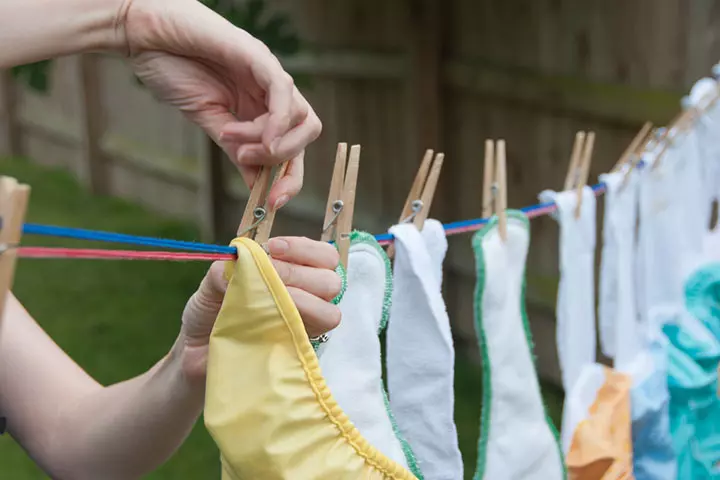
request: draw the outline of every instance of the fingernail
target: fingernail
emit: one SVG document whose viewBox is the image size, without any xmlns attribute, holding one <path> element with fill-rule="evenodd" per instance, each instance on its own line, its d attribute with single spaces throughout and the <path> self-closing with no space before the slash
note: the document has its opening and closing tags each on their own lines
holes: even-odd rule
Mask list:
<svg viewBox="0 0 720 480">
<path fill-rule="evenodd" d="M 288 202 L 289 201 L 289 197 L 287 195 L 283 195 L 277 199 L 274 205 L 274 210 L 278 210 L 285 206 Z"/>
<path fill-rule="evenodd" d="M 228 135 L 224 132 L 221 132 L 219 135 L 219 139 L 220 141 L 224 140 L 227 136 Z"/>
<path fill-rule="evenodd" d="M 271 255 L 282 255 L 289 249 L 289 245 L 287 241 L 279 238 L 273 238 L 268 241 L 268 247 Z"/>
</svg>

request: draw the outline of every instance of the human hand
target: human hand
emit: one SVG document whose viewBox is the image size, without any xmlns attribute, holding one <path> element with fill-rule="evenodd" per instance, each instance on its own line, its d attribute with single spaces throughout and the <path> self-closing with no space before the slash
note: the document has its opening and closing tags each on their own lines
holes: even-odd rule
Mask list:
<svg viewBox="0 0 720 480">
<path fill-rule="evenodd" d="M 246 183 L 251 188 L 261 166 L 290 161 L 286 174 L 273 185 L 268 200 L 274 209 L 280 208 L 302 188 L 305 147 L 320 135 L 322 125 L 314 111 L 299 92 L 289 74 L 285 72 L 277 59 L 263 43 L 232 24 L 197 0 L 124 0 L 117 23 L 125 35 L 128 53 L 136 75 L 161 100 L 179 108 L 188 118 L 203 128 L 237 165 Z"/>
<path fill-rule="evenodd" d="M 335 270 L 339 262 L 338 251 L 328 243 L 297 237 L 279 237 L 271 239 L 268 243 L 268 249 L 275 268 L 298 309 L 310 337 L 318 336 L 335 328 L 340 323 L 341 315 L 339 308 L 330 302 L 340 293 L 342 282 Z M 181 336 L 183 352 L 183 370 L 192 378 L 204 378 L 210 335 L 224 298 L 227 285 L 223 275 L 224 269 L 223 262 L 216 262 L 211 267 L 197 290 L 188 301 L 183 314 Z"/>
</svg>

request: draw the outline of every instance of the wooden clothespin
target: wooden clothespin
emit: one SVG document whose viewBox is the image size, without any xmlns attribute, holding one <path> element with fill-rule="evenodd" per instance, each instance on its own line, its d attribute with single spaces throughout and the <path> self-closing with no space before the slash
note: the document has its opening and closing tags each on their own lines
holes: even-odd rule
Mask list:
<svg viewBox="0 0 720 480">
<path fill-rule="evenodd" d="M 277 171 L 274 178 L 272 176 L 273 167 L 262 167 L 258 175 L 254 184 L 240 224 L 238 228 L 237 236 L 250 238 L 262 245 L 268 241 L 274 220 L 276 211 L 266 204 L 270 187 L 274 182 L 283 177 L 288 167 L 288 161 L 276 167 Z"/>
<path fill-rule="evenodd" d="M 29 199 L 30 189 L 28 185 L 18 183 L 15 179 L 3 176 L 0 180 L 0 226 L 0 324 L 4 314 L 7 297 L 12 287 L 14 276 L 17 253 L 17 248 L 21 239 L 24 221 Z"/>
<path fill-rule="evenodd" d="M 643 142 L 647 140 L 652 128 L 652 122 L 646 122 L 630 143 L 617 162 L 611 171 L 611 172 L 615 172 L 621 169 L 625 164 L 630 163 L 630 168 L 633 169 L 636 163 L 636 157 L 638 150 L 643 143 Z"/>
<path fill-rule="evenodd" d="M 594 145 L 595 133 L 591 132 L 587 133 L 580 131 L 576 135 L 572 153 L 570 165 L 566 178 L 564 188 L 565 191 L 575 189 L 577 196 L 577 203 L 575 215 L 578 219 L 581 212 L 583 194 L 583 190 L 586 185 L 589 173 Z"/>
<path fill-rule="evenodd" d="M 652 167 L 651 170 L 656 170 L 670 145 L 678 134 L 690 126 L 697 112 L 696 108 L 687 108 L 678 113 L 667 127 L 658 140 L 661 145 L 660 150 Z"/>
<path fill-rule="evenodd" d="M 631 143 L 626 151 L 629 152 L 628 158 L 629 166 L 623 177 L 623 180 L 620 186 L 620 190 L 623 190 L 628 183 L 630 176 L 639 163 L 642 158 L 642 154 L 646 149 L 649 144 L 657 135 L 657 129 L 653 128 L 651 122 L 647 122 Z M 645 131 L 645 126 L 650 127 Z M 644 136 L 640 135 L 644 132 Z"/>
<path fill-rule="evenodd" d="M 444 153 L 438 153 L 433 156 L 434 150 L 428 149 L 417 172 L 399 219 L 399 223 L 413 223 L 419 230 L 423 229 L 424 223 L 428 217 L 434 197 L 444 160 Z M 393 244 L 389 244 L 387 251 L 388 257 L 393 258 L 395 250 Z"/>
<path fill-rule="evenodd" d="M 357 145 L 352 145 L 348 159 L 347 143 L 339 143 L 337 150 L 328 199 L 325 218 L 323 226 L 322 241 L 334 241 L 338 249 L 342 265 L 347 268 L 348 264 L 350 241 L 350 235 L 352 227 L 361 147 Z"/>
<path fill-rule="evenodd" d="M 506 166 L 506 148 L 504 140 L 499 140 L 495 142 L 486 139 L 485 146 L 483 198 L 483 218 L 488 218 L 492 215 L 498 216 L 498 228 L 500 236 L 503 242 L 507 239 L 507 189 Z"/>
</svg>

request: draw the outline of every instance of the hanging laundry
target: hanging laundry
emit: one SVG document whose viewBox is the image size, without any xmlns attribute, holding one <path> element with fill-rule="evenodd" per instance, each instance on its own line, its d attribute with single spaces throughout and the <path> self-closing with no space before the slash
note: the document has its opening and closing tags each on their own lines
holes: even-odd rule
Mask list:
<svg viewBox="0 0 720 480">
<path fill-rule="evenodd" d="M 572 435 L 566 455 L 568 475 L 571 480 L 600 480 L 633 479 L 630 392 L 631 381 L 628 376 L 596 363 L 584 367 L 580 377 L 567 397 L 565 408 L 568 410 L 563 427 L 563 436 L 567 426 Z"/>
<path fill-rule="evenodd" d="M 683 295 L 682 290 L 682 253 L 692 251 L 687 248 L 686 233 L 683 227 L 678 224 L 678 219 L 684 218 L 683 205 L 679 199 L 680 193 L 677 188 L 678 177 L 674 171 L 679 162 L 673 162 L 671 158 L 665 158 L 661 166 L 654 168 L 662 147 L 656 145 L 643 154 L 644 167 L 638 172 L 640 179 L 640 220 L 638 233 L 637 266 L 638 307 L 643 326 L 647 324 L 648 314 L 654 306 L 664 304 L 681 304 Z"/>
<path fill-rule="evenodd" d="M 720 461 L 720 404 L 716 395 L 717 377 L 716 370 L 720 356 L 720 343 L 702 323 L 687 313 L 683 308 L 675 306 L 660 306 L 655 308 L 651 314 L 651 321 L 659 323 L 668 341 L 668 385 L 670 393 L 670 423 L 674 447 L 677 458 L 677 478 L 699 480 L 720 478 L 720 470 L 716 467 Z"/>
<path fill-rule="evenodd" d="M 717 134 L 720 129 L 720 103 L 716 101 L 718 93 L 718 83 L 712 78 L 703 78 L 696 82 L 692 88 L 687 98 L 687 106 L 698 109 L 700 113 L 693 126 L 697 133 L 699 140 L 699 145 L 703 168 L 706 192 L 709 196 L 709 201 L 720 199 L 720 142 Z"/>
<path fill-rule="evenodd" d="M 535 367 L 531 336 L 525 306 L 524 289 L 526 260 L 530 237 L 529 222 L 522 213 L 509 211 L 507 215 L 507 236 L 505 242 L 500 238 L 496 217 L 472 239 L 477 266 L 477 283 L 475 295 L 475 320 L 483 361 L 483 387 L 482 420 L 475 479 L 500 479 L 514 480 L 519 479 L 554 480 L 567 478 L 556 432 L 545 410 Z"/>
<path fill-rule="evenodd" d="M 454 419 L 454 348 L 449 319 L 442 295 L 442 266 L 447 248 L 447 240 L 442 225 L 435 220 L 425 220 L 422 233 L 411 223 L 396 225 L 389 230 L 395 237 L 395 250 L 392 304 L 386 338 L 387 348 L 387 371 L 390 405 L 400 431 L 415 453 L 419 468 L 426 480 L 459 480 L 463 478 L 463 466 Z"/>
<path fill-rule="evenodd" d="M 669 395 L 667 387 L 667 350 L 663 343 L 664 339 L 659 329 L 639 325 L 636 305 L 634 268 L 635 264 L 636 230 L 638 202 L 638 171 L 626 167 L 617 172 L 603 175 L 599 179 L 606 184 L 604 231 L 600 283 L 599 319 L 601 343 L 604 354 L 614 359 L 615 370 L 628 376 L 631 382 L 630 399 L 632 423 L 633 474 L 637 480 L 675 480 L 676 466 L 669 425 Z M 569 427 L 568 435 L 575 432 Z"/>
<path fill-rule="evenodd" d="M 335 400 L 324 379 L 316 356 L 295 305 L 264 250 L 251 239 L 239 238 L 232 243 L 237 250 L 237 260 L 227 262 L 226 276 L 229 283 L 223 304 L 210 338 L 204 419 L 206 426 L 221 451 L 223 480 L 237 480 L 244 478 L 271 480 L 300 479 L 316 480 L 335 479 L 379 480 L 392 479 L 416 480 L 415 476 L 369 443 L 357 429 Z"/>
<path fill-rule="evenodd" d="M 616 367 L 630 361 L 640 349 L 642 341 L 637 318 L 634 269 L 635 262 L 636 232 L 638 201 L 638 175 L 633 168 L 629 173 L 626 168 L 620 171 L 600 176 L 600 181 L 606 184 L 605 202 L 598 309 L 600 342 L 603 353 L 610 358 L 614 358 Z"/>
<path fill-rule="evenodd" d="M 389 259 L 372 235 L 354 231 L 351 236 L 349 267 L 347 273 L 347 289 L 339 306 L 344 317 L 339 326 L 331 332 L 329 341 L 321 345 L 318 351 L 322 372 L 329 388 L 337 402 L 361 434 L 376 448 L 399 464 L 408 467 L 419 476 L 412 451 L 400 436 L 394 421 L 383 384 L 381 346 L 379 336 L 387 326 L 393 290 L 393 282 Z"/>
<path fill-rule="evenodd" d="M 632 382 L 630 395 L 632 420 L 633 473 L 637 480 L 675 480 L 677 476 L 677 464 L 670 430 L 669 393 L 667 384 L 668 366 L 668 355 L 667 340 L 656 324 L 650 322 L 642 340 L 643 344 L 640 350 L 631 361 L 618 366 L 618 371 L 629 376 Z"/>
<path fill-rule="evenodd" d="M 584 366 L 595 362 L 596 352 L 594 281 L 594 269 L 596 238 L 596 199 L 591 187 L 584 187 L 582 191 L 582 206 L 579 217 L 575 218 L 578 199 L 575 191 L 560 192 L 544 191 L 539 196 L 541 202 L 555 202 L 559 208 L 553 216 L 560 224 L 560 280 L 558 290 L 556 312 L 557 322 L 556 339 L 563 386 L 566 392 L 570 391 Z"/>
</svg>

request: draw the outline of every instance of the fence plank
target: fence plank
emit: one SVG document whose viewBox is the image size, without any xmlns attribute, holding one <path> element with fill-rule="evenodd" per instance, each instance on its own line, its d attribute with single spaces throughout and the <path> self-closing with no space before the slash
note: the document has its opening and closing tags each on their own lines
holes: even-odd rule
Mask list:
<svg viewBox="0 0 720 480">
<path fill-rule="evenodd" d="M 204 147 L 198 160 L 201 172 L 198 195 L 199 213 L 199 220 L 203 242 L 216 242 L 223 237 L 223 224 L 224 214 L 223 207 L 225 199 L 225 186 L 223 172 L 224 152 L 216 143 L 203 132 L 199 130 L 198 134 L 203 137 Z"/>
<path fill-rule="evenodd" d="M 78 172 L 94 194 L 109 194 L 109 182 L 105 155 L 100 146 L 105 130 L 105 121 L 101 96 L 100 76 L 98 67 L 99 59 L 95 53 L 77 56 L 77 69 L 80 81 L 78 86 L 81 90 L 80 99 L 81 103 L 80 114 L 82 141 L 79 159 Z"/>
<path fill-rule="evenodd" d="M 410 76 L 408 84 L 412 99 L 407 110 L 415 127 L 409 132 L 416 140 L 412 155 L 419 160 L 426 148 L 441 149 L 442 90 L 441 77 L 442 46 L 443 40 L 442 29 L 444 21 L 442 15 L 444 8 L 436 0 L 408 0 L 409 53 L 411 60 Z"/>
<path fill-rule="evenodd" d="M 21 132 L 17 109 L 17 95 L 15 83 L 9 70 L 0 70 L 0 149 L 0 153 L 13 156 L 22 156 L 22 151 Z"/>
</svg>

